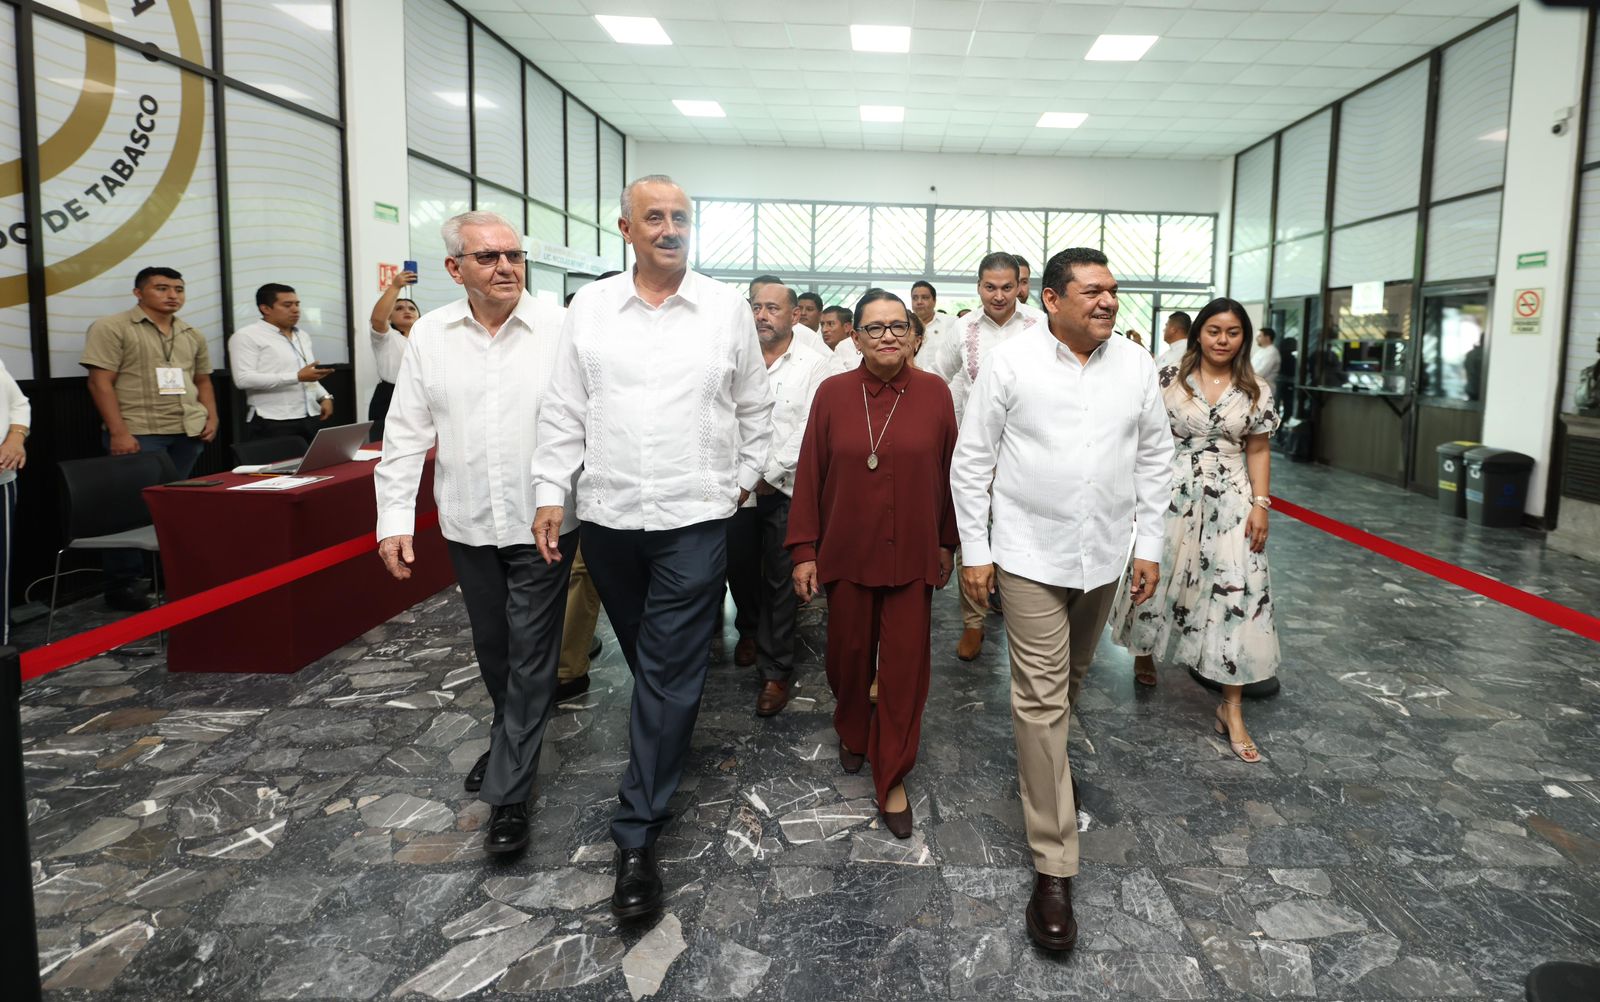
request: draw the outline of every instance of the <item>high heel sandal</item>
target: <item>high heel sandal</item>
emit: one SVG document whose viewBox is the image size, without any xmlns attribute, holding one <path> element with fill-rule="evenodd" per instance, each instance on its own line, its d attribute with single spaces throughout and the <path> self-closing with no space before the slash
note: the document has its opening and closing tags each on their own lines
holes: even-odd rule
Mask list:
<svg viewBox="0 0 1600 1002">
<path fill-rule="evenodd" d="M 1223 717 L 1223 710 L 1225 706 L 1242 706 L 1242 701 L 1229 701 L 1225 699 L 1218 705 L 1214 722 L 1215 732 L 1227 738 L 1234 754 L 1242 761 L 1251 764 L 1259 763 L 1262 759 L 1256 746 L 1253 741 L 1238 742 L 1232 740 L 1231 732 Z"/>
</svg>

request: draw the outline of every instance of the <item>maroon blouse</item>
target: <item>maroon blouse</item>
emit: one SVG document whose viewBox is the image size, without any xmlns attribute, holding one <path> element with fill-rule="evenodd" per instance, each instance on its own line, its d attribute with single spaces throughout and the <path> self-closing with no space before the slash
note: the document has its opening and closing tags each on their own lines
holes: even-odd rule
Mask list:
<svg viewBox="0 0 1600 1002">
<path fill-rule="evenodd" d="M 921 580 L 936 588 L 940 580 L 939 548 L 956 549 L 959 543 L 950 488 L 950 464 L 958 432 L 949 388 L 937 375 L 905 366 L 888 384 L 878 379 L 862 363 L 857 369 L 827 378 L 817 388 L 803 439 L 789 515 L 786 543 L 795 562 L 817 561 L 819 583 L 845 580 L 868 587 L 897 586 Z M 877 469 L 868 469 L 869 444 L 867 410 L 871 415 L 871 435 L 883 437 L 877 446 Z"/>
</svg>

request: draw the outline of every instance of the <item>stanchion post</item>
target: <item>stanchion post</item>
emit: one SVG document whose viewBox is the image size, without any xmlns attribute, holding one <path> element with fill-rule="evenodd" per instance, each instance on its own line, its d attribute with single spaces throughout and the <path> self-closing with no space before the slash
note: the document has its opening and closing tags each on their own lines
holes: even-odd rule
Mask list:
<svg viewBox="0 0 1600 1002">
<path fill-rule="evenodd" d="M 14 648 L 0 646 L 0 755 L 5 757 L 0 769 L 0 817 L 11 817 L 11 822 L 0 821 L 0 901 L 5 901 L 4 932 L 0 952 L 1 981 L 12 986 L 5 997 L 16 1002 L 39 1002 L 42 997 L 33 894 L 31 852 L 27 821 L 28 813 L 22 754 L 20 710 L 21 677 L 19 655 Z"/>
</svg>

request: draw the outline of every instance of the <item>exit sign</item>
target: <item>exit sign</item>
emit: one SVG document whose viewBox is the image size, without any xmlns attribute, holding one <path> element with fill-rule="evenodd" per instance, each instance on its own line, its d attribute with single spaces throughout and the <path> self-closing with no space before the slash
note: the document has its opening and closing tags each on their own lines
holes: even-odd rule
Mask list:
<svg viewBox="0 0 1600 1002">
<path fill-rule="evenodd" d="M 1525 252 L 1517 255 L 1517 269 L 1523 269 L 1542 268 L 1547 266 L 1547 251 Z"/>
</svg>

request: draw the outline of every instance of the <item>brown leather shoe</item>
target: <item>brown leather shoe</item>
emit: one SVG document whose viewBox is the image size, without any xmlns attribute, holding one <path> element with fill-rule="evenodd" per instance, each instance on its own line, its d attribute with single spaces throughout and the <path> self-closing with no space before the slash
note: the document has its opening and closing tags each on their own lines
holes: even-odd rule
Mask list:
<svg viewBox="0 0 1600 1002">
<path fill-rule="evenodd" d="M 984 630 L 980 628 L 966 628 L 963 632 L 957 646 L 957 655 L 960 660 L 971 661 L 975 659 L 981 651 L 984 635 Z"/>
<path fill-rule="evenodd" d="M 1078 938 L 1078 926 L 1073 915 L 1071 899 L 1071 878 L 1061 878 L 1040 873 L 1036 875 L 1035 887 L 1025 912 L 1026 925 L 1030 936 L 1036 945 L 1047 950 L 1066 951 L 1073 949 Z"/>
<path fill-rule="evenodd" d="M 736 665 L 742 667 L 750 667 L 756 663 L 756 643 L 753 637 L 746 636 L 741 638 L 736 645 L 734 653 L 734 660 Z"/>
<path fill-rule="evenodd" d="M 765 682 L 756 702 L 756 715 L 763 717 L 769 717 L 777 714 L 785 707 L 789 699 L 789 682 L 770 680 Z"/>
<path fill-rule="evenodd" d="M 856 753 L 848 750 L 842 741 L 839 744 L 839 761 L 841 766 L 846 773 L 853 774 L 858 774 L 865 762 L 865 755 Z"/>
</svg>

